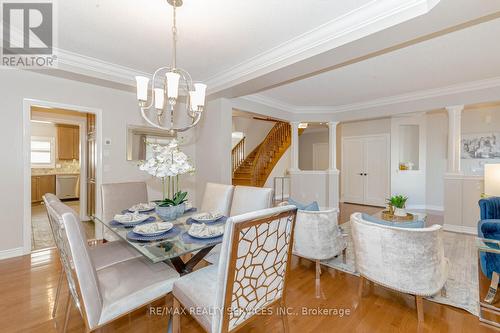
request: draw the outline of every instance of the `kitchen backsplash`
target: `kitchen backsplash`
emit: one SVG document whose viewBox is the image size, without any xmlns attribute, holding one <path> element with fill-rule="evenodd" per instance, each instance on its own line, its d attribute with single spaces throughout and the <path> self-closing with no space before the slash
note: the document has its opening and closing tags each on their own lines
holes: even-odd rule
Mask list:
<svg viewBox="0 0 500 333">
<path fill-rule="evenodd" d="M 80 164 L 79 160 L 67 161 L 60 160 L 62 161 L 56 161 L 56 167 L 54 168 L 33 168 L 31 169 L 32 175 L 38 175 L 57 174 L 61 174 L 80 173 Z"/>
</svg>

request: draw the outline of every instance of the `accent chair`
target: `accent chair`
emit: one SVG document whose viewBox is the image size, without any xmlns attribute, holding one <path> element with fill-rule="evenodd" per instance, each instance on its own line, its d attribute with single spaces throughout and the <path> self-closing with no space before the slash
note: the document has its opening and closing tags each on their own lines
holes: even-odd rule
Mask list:
<svg viewBox="0 0 500 333">
<path fill-rule="evenodd" d="M 364 220 L 361 213 L 354 213 L 351 217 L 352 238 L 355 252 L 356 268 L 361 275 L 359 289 L 360 298 L 362 295 L 364 280 L 367 279 L 380 285 L 404 293 L 414 295 L 416 300 L 417 315 L 419 323 L 424 320 L 423 303 L 423 297 L 431 296 L 440 292 L 444 293 L 444 287 L 448 276 L 449 260 L 445 258 L 441 226 L 435 225 L 425 228 L 401 228 L 382 225 Z"/>
<path fill-rule="evenodd" d="M 314 211 L 298 210 L 295 229 L 294 238 L 293 254 L 308 259 L 315 261 L 316 271 L 316 297 L 320 298 L 320 282 L 321 268 L 320 261 L 338 256 L 342 253 L 344 262 L 345 262 L 347 243 L 342 235 L 338 225 L 338 209 L 328 209 L 330 210 Z"/>
</svg>

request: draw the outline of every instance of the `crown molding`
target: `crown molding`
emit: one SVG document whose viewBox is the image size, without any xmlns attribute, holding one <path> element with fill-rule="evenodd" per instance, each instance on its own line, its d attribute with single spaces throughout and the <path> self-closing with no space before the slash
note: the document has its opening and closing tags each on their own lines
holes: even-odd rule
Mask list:
<svg viewBox="0 0 500 333">
<path fill-rule="evenodd" d="M 242 97 L 241 98 L 257 103 L 261 104 L 284 111 L 292 113 L 305 115 L 310 114 L 333 114 L 352 111 L 357 111 L 396 104 L 416 101 L 424 99 L 440 97 L 449 95 L 466 93 L 480 90 L 500 87 L 500 77 L 493 78 L 463 83 L 437 88 L 404 94 L 381 98 L 364 102 L 348 104 L 337 106 L 298 106 L 286 103 L 282 101 L 258 94 Z"/>
<path fill-rule="evenodd" d="M 207 80 L 210 95 L 232 86 L 252 79 L 338 47 L 427 13 L 438 4 L 440 0 L 381 0 L 379 1 L 371 1 L 363 6 L 332 20 L 260 54 L 234 66 L 222 72 Z"/>
</svg>

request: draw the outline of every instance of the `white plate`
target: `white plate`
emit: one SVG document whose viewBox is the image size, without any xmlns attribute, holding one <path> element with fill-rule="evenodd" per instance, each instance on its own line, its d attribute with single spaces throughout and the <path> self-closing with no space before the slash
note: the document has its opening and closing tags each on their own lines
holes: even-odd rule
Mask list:
<svg viewBox="0 0 500 333">
<path fill-rule="evenodd" d="M 156 222 L 154 223 L 149 223 L 141 225 L 134 227 L 133 232 L 140 235 L 145 236 L 154 236 L 162 234 L 172 229 L 174 225 L 170 222 Z"/>
<path fill-rule="evenodd" d="M 124 225 L 132 224 L 136 224 L 144 221 L 148 219 L 151 216 L 144 214 L 139 214 L 127 213 L 130 214 L 134 217 L 132 219 L 128 220 L 119 220 L 115 218 L 113 219 L 117 222 Z M 126 215 L 128 214 L 124 214 L 122 215 Z"/>
<path fill-rule="evenodd" d="M 201 222 L 212 222 L 218 220 L 224 216 L 218 212 L 203 212 L 205 213 L 200 213 L 192 215 L 191 218 L 196 221 Z"/>
<path fill-rule="evenodd" d="M 156 204 L 152 202 L 148 202 L 150 203 L 141 203 L 134 205 L 128 209 L 131 212 L 137 211 L 140 212 L 145 212 L 153 210 L 156 206 Z"/>
<path fill-rule="evenodd" d="M 208 226 L 204 224 L 192 224 L 189 230 L 188 231 L 188 235 L 189 235 L 195 238 L 204 239 L 215 238 L 220 236 L 223 235 L 224 231 L 224 227 L 223 225 L 213 226 Z"/>
</svg>

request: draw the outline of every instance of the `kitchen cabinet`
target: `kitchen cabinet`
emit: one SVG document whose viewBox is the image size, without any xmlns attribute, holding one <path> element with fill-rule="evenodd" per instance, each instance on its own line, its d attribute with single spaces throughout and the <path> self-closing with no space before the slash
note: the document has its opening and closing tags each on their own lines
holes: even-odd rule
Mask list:
<svg viewBox="0 0 500 333">
<path fill-rule="evenodd" d="M 57 158 L 60 160 L 79 160 L 79 150 L 80 146 L 79 133 L 79 128 L 78 126 L 62 124 L 57 124 Z"/>
<path fill-rule="evenodd" d="M 31 202 L 33 203 L 42 201 L 42 197 L 45 193 L 49 193 L 56 194 L 56 179 L 55 175 L 43 175 L 39 176 L 31 176 Z"/>
</svg>

